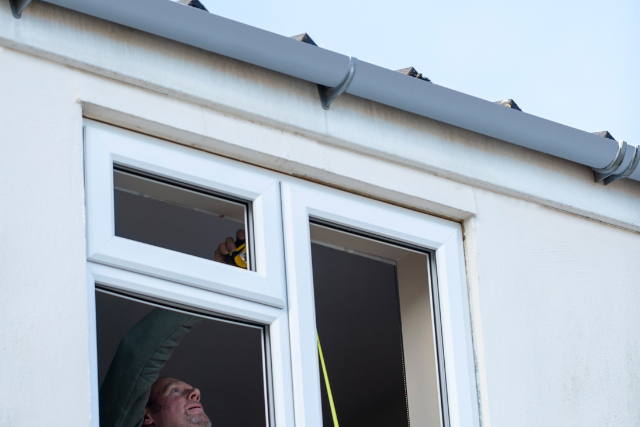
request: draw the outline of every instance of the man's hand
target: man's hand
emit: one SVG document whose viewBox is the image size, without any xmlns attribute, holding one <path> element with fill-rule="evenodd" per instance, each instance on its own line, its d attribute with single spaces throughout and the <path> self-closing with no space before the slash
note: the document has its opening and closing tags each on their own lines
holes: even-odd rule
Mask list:
<svg viewBox="0 0 640 427">
<path fill-rule="evenodd" d="M 215 251 L 214 256 L 214 261 L 221 262 L 226 264 L 235 265 L 232 261 L 230 261 L 226 255 L 237 250 L 236 246 L 235 241 L 242 240 L 245 240 L 245 231 L 242 229 L 238 229 L 236 233 L 236 238 L 235 240 L 231 237 L 227 237 L 224 243 L 221 243 Z"/>
</svg>

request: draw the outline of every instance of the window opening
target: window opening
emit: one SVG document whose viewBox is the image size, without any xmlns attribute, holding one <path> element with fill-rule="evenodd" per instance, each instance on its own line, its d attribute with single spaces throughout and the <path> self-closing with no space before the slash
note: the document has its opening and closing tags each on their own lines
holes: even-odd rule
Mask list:
<svg viewBox="0 0 640 427">
<path fill-rule="evenodd" d="M 269 425 L 266 393 L 265 332 L 263 327 L 244 323 L 202 316 L 161 306 L 155 306 L 102 290 L 96 290 L 96 309 L 100 395 L 100 418 L 102 427 L 136 427 L 147 418 L 161 420 L 188 421 L 185 425 L 203 426 L 216 425 L 242 425 L 260 427 Z"/>
<path fill-rule="evenodd" d="M 115 235 L 121 237 L 195 256 L 245 268 L 252 269 L 254 264 L 252 260 L 250 226 L 250 203 L 225 198 L 159 178 L 146 176 L 117 166 L 114 170 L 114 191 Z"/>
<path fill-rule="evenodd" d="M 323 421 L 324 427 L 397 426 L 442 426 L 439 368 L 430 287 L 430 256 L 426 252 L 382 242 L 374 238 L 349 232 L 313 222 L 310 226 L 317 335 L 323 353 L 319 360 Z"/>
</svg>

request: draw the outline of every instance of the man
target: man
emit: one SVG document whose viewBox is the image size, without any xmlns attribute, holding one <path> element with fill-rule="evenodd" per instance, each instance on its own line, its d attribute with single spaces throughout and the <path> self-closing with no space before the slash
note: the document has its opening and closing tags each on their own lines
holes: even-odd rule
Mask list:
<svg viewBox="0 0 640 427">
<path fill-rule="evenodd" d="M 200 402 L 200 391 L 197 389 L 177 379 L 166 377 L 161 377 L 153 384 L 145 410 L 143 426 L 164 427 L 210 427 L 211 423 Z"/>
<path fill-rule="evenodd" d="M 140 427 L 147 419 L 147 412 L 155 426 L 165 425 L 173 427 L 182 427 L 183 424 L 162 424 L 164 408 L 174 408 L 175 401 L 164 395 L 167 390 L 161 388 L 167 380 L 159 377 L 160 372 L 185 335 L 203 319 L 191 315 L 159 308 L 155 308 L 132 328 L 122 339 L 100 389 L 100 427 Z M 185 387 L 181 385 L 177 389 L 186 391 Z M 198 391 L 197 396 L 198 403 L 200 397 Z M 191 393 L 189 400 L 194 400 Z"/>
<path fill-rule="evenodd" d="M 136 427 L 145 426 L 165 427 L 210 426 L 211 424 L 200 403 L 200 391 L 181 381 L 171 378 L 159 378 L 160 372 L 182 340 L 183 336 L 203 319 L 188 314 L 156 308 L 135 325 L 122 339 L 100 389 L 100 427 Z M 235 241 L 230 237 L 215 250 L 214 261 L 232 263 L 227 254 L 236 250 L 236 242 L 240 243 L 244 238 L 244 230 L 237 230 Z"/>
</svg>

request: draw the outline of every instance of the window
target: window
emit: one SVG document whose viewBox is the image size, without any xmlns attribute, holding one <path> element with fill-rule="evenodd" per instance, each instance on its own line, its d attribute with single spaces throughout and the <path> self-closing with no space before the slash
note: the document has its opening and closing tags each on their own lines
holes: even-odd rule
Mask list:
<svg viewBox="0 0 640 427">
<path fill-rule="evenodd" d="M 425 339 L 413 340 L 412 333 L 428 333 L 428 329 L 422 320 L 403 317 L 403 345 L 414 350 L 404 352 L 407 369 L 424 368 L 423 378 L 435 371 L 428 366 L 436 365 L 438 375 L 426 388 L 438 391 L 439 425 L 450 426 L 478 425 L 475 378 L 462 250 L 462 237 L 459 225 L 411 211 L 298 180 L 288 180 L 282 187 L 284 226 L 290 311 L 292 365 L 296 374 L 293 378 L 296 402 L 304 402 L 304 410 L 296 413 L 299 422 L 309 425 L 319 425 L 323 422 L 318 364 L 314 356 L 317 351 L 317 338 L 312 334 L 316 327 L 316 310 L 312 269 L 310 223 L 327 225 L 375 240 L 390 242 L 396 245 L 429 254 L 429 270 L 420 265 L 425 259 L 406 268 L 409 273 L 413 268 L 433 273 L 429 279 L 432 306 L 431 312 L 434 343 L 433 365 L 429 362 L 413 365 L 414 355 L 421 355 L 420 343 L 425 343 Z M 406 391 L 411 425 L 433 426 L 433 414 L 419 416 L 421 403 L 431 392 L 413 389 L 426 383 L 422 382 L 413 385 L 408 380 Z M 351 238 L 348 244 L 337 244 L 348 249 L 358 246 L 358 239 Z M 404 323 L 420 325 L 424 325 L 410 331 L 404 327 Z M 419 290 L 425 291 L 424 280 L 412 281 L 423 285 Z M 433 408 L 433 397 L 426 406 Z M 416 416 L 411 417 L 412 405 Z M 419 402 L 411 405 L 415 397 Z M 398 268 L 398 277 L 403 273 Z"/>
<path fill-rule="evenodd" d="M 114 128 L 95 124 L 85 128 L 88 246 L 88 260 L 116 267 L 277 307 L 283 307 L 285 293 L 280 205 L 278 179 L 258 169 L 163 141 Z M 187 232 L 198 236 L 205 227 L 211 232 L 220 228 L 220 235 L 225 235 L 222 224 L 209 227 L 197 224 L 190 214 L 213 221 L 214 216 L 200 211 L 222 210 L 236 212 L 239 203 L 245 205 L 246 217 L 236 219 L 251 225 L 249 253 L 255 265 L 250 271 L 211 261 L 206 251 L 215 248 L 213 241 L 210 249 L 205 247 L 198 249 L 195 241 L 188 244 L 192 253 L 185 253 L 186 249 L 175 246 L 179 239 L 171 239 L 171 231 Z M 145 211 L 131 208 L 141 198 L 147 205 L 160 205 L 172 214 L 189 220 L 188 224 L 174 221 L 173 229 L 162 227 L 153 238 L 157 240 L 149 244 L 143 240 L 152 233 L 144 233 L 143 225 L 152 221 L 143 217 Z M 161 225 L 163 216 L 158 214 L 151 220 Z M 193 255 L 199 250 L 204 251 L 203 256 Z M 116 231 L 126 234 L 122 238 Z"/>
<path fill-rule="evenodd" d="M 202 258 L 226 263 L 244 268 L 252 269 L 250 245 L 247 241 L 249 228 L 247 223 L 249 206 L 241 201 L 234 201 L 215 196 L 194 188 L 185 188 L 156 178 L 148 177 L 120 168 L 114 168 L 114 203 L 115 235 L 121 237 Z M 217 243 L 223 244 L 228 236 L 236 237 L 231 253 L 216 253 Z"/>
<path fill-rule="evenodd" d="M 409 426 L 411 419 L 415 425 L 427 420 L 427 425 L 441 425 L 434 331 L 432 323 L 429 277 L 430 266 L 428 253 L 413 250 L 317 224 L 312 223 L 310 228 L 316 325 L 325 365 L 321 371 L 323 426 L 334 426 L 333 417 L 343 426 Z M 332 393 L 331 400 L 327 391 L 328 383 Z"/>
<path fill-rule="evenodd" d="M 159 376 L 175 378 L 199 389 L 203 411 L 214 425 L 241 425 L 259 427 L 267 426 L 265 389 L 266 383 L 264 356 L 264 327 L 222 319 L 196 315 L 196 323 L 182 339 L 161 371 Z M 121 296 L 105 290 L 99 290 L 96 294 L 96 307 L 99 385 L 103 385 L 121 340 L 140 321 L 156 309 L 157 319 L 171 314 L 172 310 Z"/>
<path fill-rule="evenodd" d="M 246 405 L 253 426 L 331 426 L 356 427 L 361 425 L 464 426 L 478 424 L 475 384 L 460 225 L 301 180 L 89 120 L 85 127 L 88 262 L 90 295 L 99 292 L 89 304 L 97 310 L 97 355 L 94 359 L 94 396 L 116 344 L 154 305 L 168 313 L 186 313 L 203 319 L 171 356 L 163 369 L 189 379 L 188 365 L 206 365 L 207 348 L 189 352 L 190 340 L 201 341 L 224 348 L 228 361 L 212 358 L 199 387 L 211 396 L 221 396 L 211 377 L 234 360 L 238 364 L 224 372 L 239 380 L 227 390 L 247 390 Z M 228 237 L 238 251 L 230 256 L 215 251 Z M 242 397 L 228 406 L 242 405 Z M 244 370 L 252 375 L 233 374 Z"/>
</svg>

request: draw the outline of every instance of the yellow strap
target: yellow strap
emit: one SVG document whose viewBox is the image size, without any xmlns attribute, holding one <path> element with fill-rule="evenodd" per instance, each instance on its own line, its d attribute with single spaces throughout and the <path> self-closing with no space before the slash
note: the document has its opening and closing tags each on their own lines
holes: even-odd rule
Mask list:
<svg viewBox="0 0 640 427">
<path fill-rule="evenodd" d="M 334 427 L 339 427 L 337 416 L 334 403 L 330 386 L 326 367 L 322 351 L 320 341 L 318 333 L 317 336 L 318 350 L 323 371 L 325 383 L 328 394 L 334 425 Z"/>
</svg>

